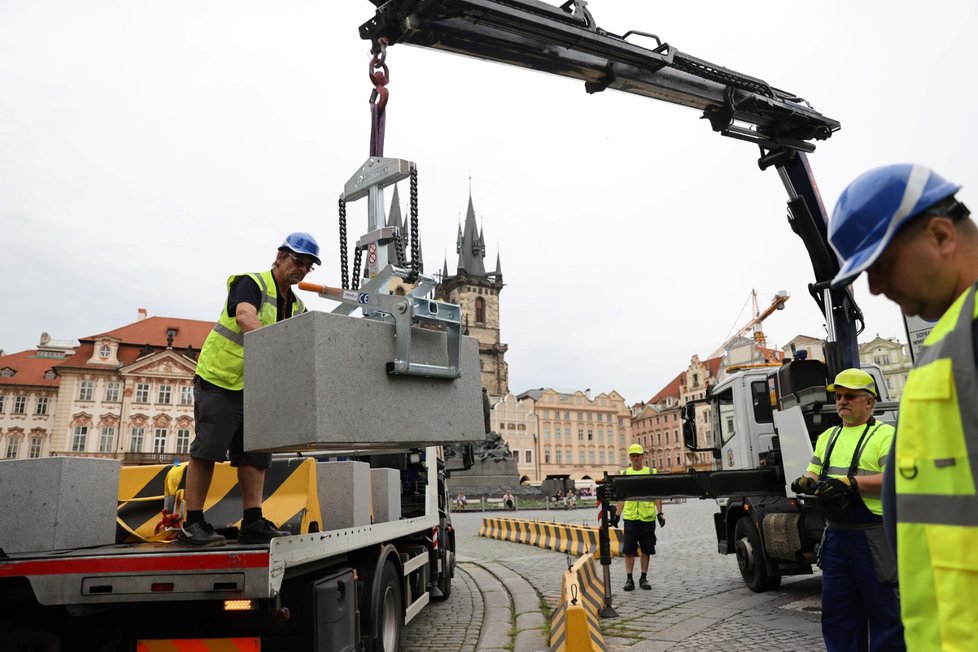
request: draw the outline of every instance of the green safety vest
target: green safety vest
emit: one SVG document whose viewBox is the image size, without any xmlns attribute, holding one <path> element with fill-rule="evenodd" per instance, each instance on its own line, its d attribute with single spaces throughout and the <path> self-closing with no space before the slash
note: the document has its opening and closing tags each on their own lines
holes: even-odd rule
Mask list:
<svg viewBox="0 0 978 652">
<path fill-rule="evenodd" d="M 978 461 L 978 382 L 972 340 L 972 323 L 978 316 L 975 298 L 976 286 L 972 286 L 956 300 L 931 331 L 902 394 L 895 455 L 895 473 L 898 567 L 905 638 L 908 650 L 978 650 L 978 468 L 972 468 Z"/>
<path fill-rule="evenodd" d="M 656 504 L 652 501 L 624 501 L 624 504 L 621 516 L 622 520 L 643 521 L 654 521 L 657 515 Z M 642 475 L 657 474 L 657 470 L 644 467 L 640 470 L 636 471 L 631 467 L 627 467 L 621 471 L 621 475 Z"/>
<path fill-rule="evenodd" d="M 227 314 L 226 301 L 217 322 L 206 339 L 196 366 L 196 374 L 210 383 L 229 390 L 242 390 L 244 386 L 244 336 L 237 323 L 236 318 Z M 275 323 L 277 319 L 277 286 L 270 270 L 264 272 L 246 274 L 256 282 L 262 292 L 262 300 L 258 310 L 258 317 L 262 327 Z M 291 314 L 295 315 L 306 311 L 304 304 L 295 296 Z M 227 280 L 228 293 L 235 280 L 244 275 L 232 275 Z"/>
<path fill-rule="evenodd" d="M 856 475 L 874 475 L 882 473 L 885 466 L 885 458 L 889 453 L 894 437 L 895 429 L 888 424 L 878 422 L 866 429 L 866 425 L 838 427 L 828 429 L 819 436 L 814 454 L 806 470 L 819 476 L 827 463 L 826 474 L 830 477 L 838 478 L 847 476 L 853 459 L 858 459 Z M 878 496 L 868 496 L 860 493 L 860 497 L 868 510 L 877 515 L 882 515 L 882 499 Z M 831 459 L 824 460 L 827 450 L 831 450 Z M 854 450 L 862 436 L 862 444 L 859 451 Z M 867 433 L 863 438 L 864 429 Z"/>
</svg>

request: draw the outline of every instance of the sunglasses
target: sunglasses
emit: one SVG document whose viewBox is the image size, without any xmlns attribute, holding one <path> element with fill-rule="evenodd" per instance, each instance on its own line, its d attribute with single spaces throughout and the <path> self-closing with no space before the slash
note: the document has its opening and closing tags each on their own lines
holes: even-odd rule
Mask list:
<svg viewBox="0 0 978 652">
<path fill-rule="evenodd" d="M 287 254 L 293 261 L 297 267 L 305 268 L 311 271 L 315 269 L 316 262 L 311 259 L 301 257 L 295 254 L 290 252 L 286 252 Z"/>
<path fill-rule="evenodd" d="M 869 397 L 869 394 L 859 393 L 861 394 L 846 392 L 835 392 L 835 401 L 844 400 L 851 401 L 857 398 Z"/>
</svg>

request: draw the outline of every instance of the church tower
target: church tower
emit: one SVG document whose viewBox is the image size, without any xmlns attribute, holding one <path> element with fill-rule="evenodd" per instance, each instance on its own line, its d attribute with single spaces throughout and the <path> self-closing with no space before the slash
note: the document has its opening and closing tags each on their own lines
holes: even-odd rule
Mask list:
<svg viewBox="0 0 978 652">
<path fill-rule="evenodd" d="M 474 208 L 470 194 L 464 225 L 459 227 L 457 238 L 458 265 L 455 275 L 450 276 L 446 259 L 441 275 L 441 281 L 436 290 L 436 298 L 461 305 L 463 334 L 475 337 L 478 341 L 483 386 L 491 397 L 504 397 L 508 392 L 508 367 L 504 357 L 509 345 L 500 342 L 500 323 L 499 300 L 500 292 L 504 285 L 498 251 L 495 272 L 486 272 L 484 259 L 486 254 L 484 235 L 477 226 Z"/>
</svg>

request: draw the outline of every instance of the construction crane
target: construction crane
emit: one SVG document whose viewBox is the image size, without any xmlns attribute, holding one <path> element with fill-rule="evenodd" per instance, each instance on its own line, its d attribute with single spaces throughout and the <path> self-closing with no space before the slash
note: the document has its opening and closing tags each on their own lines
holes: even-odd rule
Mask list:
<svg viewBox="0 0 978 652">
<path fill-rule="evenodd" d="M 712 358 L 719 357 L 737 340 L 752 332 L 755 343 L 758 347 L 766 348 L 766 338 L 761 328 L 761 323 L 775 311 L 784 309 L 784 305 L 789 298 L 788 292 L 783 290 L 776 294 L 767 308 L 761 313 L 758 304 L 758 294 L 756 289 L 752 289 L 753 318 L 725 341 L 720 347 L 708 357 Z"/>
</svg>

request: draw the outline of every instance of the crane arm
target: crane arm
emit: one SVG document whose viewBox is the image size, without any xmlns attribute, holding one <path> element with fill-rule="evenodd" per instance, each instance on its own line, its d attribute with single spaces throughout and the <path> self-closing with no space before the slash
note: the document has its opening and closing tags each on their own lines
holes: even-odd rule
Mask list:
<svg viewBox="0 0 978 652">
<path fill-rule="evenodd" d="M 811 141 L 827 139 L 840 128 L 840 123 L 817 112 L 801 98 L 770 86 L 763 80 L 739 73 L 681 52 L 652 34 L 632 31 L 620 36 L 597 27 L 584 2 L 572 0 L 559 7 L 533 0 L 371 0 L 378 6 L 375 17 L 360 27 L 361 37 L 377 42 L 384 37 L 389 44 L 402 43 L 443 50 L 582 80 L 589 94 L 611 88 L 701 110 L 714 130 L 724 135 L 753 142 L 765 148 L 786 148 L 810 153 L 816 148 Z M 630 36 L 641 36 L 655 42 L 655 47 L 643 47 L 626 39 Z"/>
</svg>

